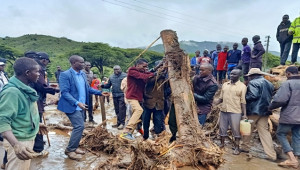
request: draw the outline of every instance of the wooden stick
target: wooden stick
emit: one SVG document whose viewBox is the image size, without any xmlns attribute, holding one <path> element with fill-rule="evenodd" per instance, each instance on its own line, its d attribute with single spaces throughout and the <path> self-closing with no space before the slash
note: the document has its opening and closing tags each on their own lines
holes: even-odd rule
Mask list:
<svg viewBox="0 0 300 170">
<path fill-rule="evenodd" d="M 51 147 L 50 142 L 50 141 L 48 133 L 46 134 L 47 138 L 49 147 L 50 145 Z M 45 122 L 44 113 L 43 116 L 42 116 L 44 124 L 46 125 L 46 120 Z"/>
<path fill-rule="evenodd" d="M 154 41 L 145 49 L 136 57 L 135 57 L 133 61 L 129 64 L 128 65 L 127 67 L 130 67 L 137 59 L 141 57 L 141 55 L 145 53 L 156 41 L 160 39 L 160 36 Z"/>
</svg>

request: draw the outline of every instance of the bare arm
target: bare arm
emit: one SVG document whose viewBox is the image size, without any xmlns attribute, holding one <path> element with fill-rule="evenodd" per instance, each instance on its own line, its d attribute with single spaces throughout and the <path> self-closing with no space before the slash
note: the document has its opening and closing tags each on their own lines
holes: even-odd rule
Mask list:
<svg viewBox="0 0 300 170">
<path fill-rule="evenodd" d="M 14 149 L 14 151 L 17 157 L 21 160 L 28 160 L 33 158 L 33 155 L 34 151 L 32 149 L 25 146 L 20 143 L 13 134 L 11 130 L 3 132 L 2 131 L 3 138 L 4 138 L 11 144 Z"/>
<path fill-rule="evenodd" d="M 2 133 L 3 138 L 7 140 L 13 147 L 19 142 L 13 134 L 11 130 L 3 132 Z"/>
<path fill-rule="evenodd" d="M 247 119 L 246 108 L 246 104 L 241 103 L 243 104 L 241 104 L 242 112 L 242 117 L 243 119 Z"/>
</svg>

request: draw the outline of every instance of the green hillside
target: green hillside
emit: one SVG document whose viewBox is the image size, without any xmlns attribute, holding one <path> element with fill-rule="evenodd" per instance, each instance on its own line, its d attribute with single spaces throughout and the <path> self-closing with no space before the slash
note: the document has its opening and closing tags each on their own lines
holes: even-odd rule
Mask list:
<svg viewBox="0 0 300 170">
<path fill-rule="evenodd" d="M 81 47 L 84 43 L 82 42 L 78 42 L 68 39 L 64 37 L 58 38 L 50 36 L 45 35 L 41 35 L 33 34 L 31 35 L 25 35 L 18 37 L 15 38 L 9 37 L 0 38 L 0 45 L 5 45 L 16 49 L 23 52 L 30 50 L 47 52 L 51 57 L 55 57 L 60 55 L 64 55 L 65 53 Z"/>
<path fill-rule="evenodd" d="M 31 35 L 26 35 L 18 37 L 6 37 L 0 38 L 0 57 L 8 59 L 8 62 L 6 70 L 11 77 L 13 73 L 12 66 L 13 60 L 19 57 L 23 56 L 24 52 L 29 50 L 38 51 L 42 51 L 48 53 L 50 57 L 51 63 L 48 67 L 48 76 L 51 80 L 55 80 L 53 75 L 58 65 L 64 70 L 68 69 L 70 65 L 67 58 L 71 55 L 76 54 L 80 55 L 85 58 L 86 61 L 90 61 L 94 68 L 92 70 L 101 76 L 109 76 L 112 72 L 111 68 L 115 65 L 120 65 L 123 70 L 127 70 L 130 65 L 136 56 L 138 56 L 143 50 L 138 48 L 128 49 L 124 49 L 116 47 L 112 47 L 107 44 L 103 43 L 92 43 L 78 42 L 68 39 L 64 37 L 59 38 L 45 35 L 40 35 L 35 34 Z M 141 57 L 146 59 L 151 62 L 149 63 L 151 68 L 154 64 L 154 60 L 155 61 L 163 58 L 163 54 L 158 52 L 153 51 L 149 51 L 144 54 Z"/>
</svg>

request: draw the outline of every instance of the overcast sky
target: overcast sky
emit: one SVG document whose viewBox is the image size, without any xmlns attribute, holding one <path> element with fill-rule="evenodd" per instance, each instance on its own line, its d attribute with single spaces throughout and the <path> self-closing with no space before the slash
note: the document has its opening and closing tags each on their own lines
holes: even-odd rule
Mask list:
<svg viewBox="0 0 300 170">
<path fill-rule="evenodd" d="M 248 1 L 242 0 L 135 0 L 50 0 L 0 0 L 0 37 L 10 36 L 15 37 L 27 34 L 41 34 L 59 37 L 66 37 L 75 41 L 94 42 L 103 42 L 115 46 L 126 48 L 132 48 L 136 47 L 147 46 L 158 37 L 161 30 L 167 29 L 171 29 L 176 31 L 180 40 L 211 41 L 221 41 L 240 42 L 243 37 L 248 37 L 250 40 L 253 35 L 257 34 L 261 36 L 263 42 L 266 35 L 271 35 L 270 50 L 279 51 L 279 45 L 276 39 L 276 30 L 284 14 L 289 14 L 291 22 L 300 15 L 300 0 L 252 0 Z"/>
</svg>

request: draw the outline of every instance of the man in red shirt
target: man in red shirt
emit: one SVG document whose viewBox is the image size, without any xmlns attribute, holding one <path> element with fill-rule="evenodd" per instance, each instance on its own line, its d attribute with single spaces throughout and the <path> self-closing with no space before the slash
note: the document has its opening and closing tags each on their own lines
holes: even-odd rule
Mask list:
<svg viewBox="0 0 300 170">
<path fill-rule="evenodd" d="M 209 54 L 208 50 L 204 50 L 203 55 L 203 56 L 199 58 L 198 62 L 200 65 L 203 64 L 211 64 L 211 59 L 212 58 L 208 57 L 208 52 Z"/>
<path fill-rule="evenodd" d="M 120 137 L 127 140 L 135 140 L 135 139 L 132 135 L 131 131 L 134 130 L 135 127 L 143 112 L 143 109 L 140 104 L 143 100 L 143 96 L 146 82 L 152 77 L 154 76 L 154 73 L 149 72 L 145 72 L 148 67 L 148 62 L 144 59 L 138 59 L 135 66 L 128 69 L 127 80 L 127 85 L 126 98 L 129 104 L 131 105 L 132 109 L 132 116 L 129 121 L 126 127 Z"/>
<path fill-rule="evenodd" d="M 229 48 L 230 47 L 226 46 L 222 49 L 224 50 L 218 54 L 218 62 L 217 66 L 218 76 L 217 78 L 219 82 L 219 84 L 222 84 L 223 78 L 224 80 L 226 76 L 227 66 L 226 62 L 227 58 L 227 52 Z"/>
</svg>

